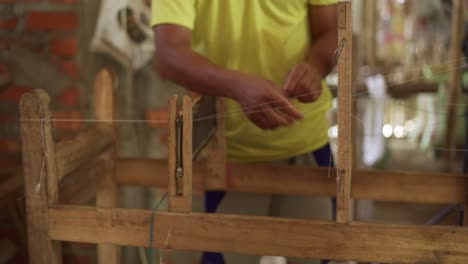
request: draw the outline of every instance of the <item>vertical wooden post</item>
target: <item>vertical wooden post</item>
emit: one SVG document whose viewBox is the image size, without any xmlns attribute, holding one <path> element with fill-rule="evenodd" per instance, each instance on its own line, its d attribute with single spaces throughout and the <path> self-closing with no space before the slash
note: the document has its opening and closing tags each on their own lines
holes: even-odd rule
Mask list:
<svg viewBox="0 0 468 264">
<path fill-rule="evenodd" d="M 101 158 L 102 162 L 104 165 L 104 174 L 100 181 L 97 184 L 96 203 L 98 207 L 106 207 L 115 208 L 119 206 L 119 200 L 120 198 L 118 185 L 116 181 L 115 164 L 118 155 L 116 146 L 112 152 L 104 155 Z M 112 77 L 111 73 L 106 70 L 101 70 L 97 75 L 94 86 L 95 91 L 94 102 L 95 117 L 97 121 L 106 123 L 107 122 L 111 123 L 114 118 L 114 95 Z M 121 249 L 119 246 L 108 244 L 98 244 L 98 263 L 107 263 L 116 264 L 121 263 Z M 114 139 L 115 145 L 117 145 L 117 138 Z M 113 131 L 117 131 L 116 127 Z"/>
<path fill-rule="evenodd" d="M 213 188 L 223 189 L 227 188 L 228 183 L 227 178 L 227 152 L 226 148 L 225 123 L 225 116 L 224 116 L 226 109 L 225 103 L 225 99 L 219 96 L 216 100 L 216 114 L 218 115 L 216 119 L 216 133 L 214 138 L 210 144 L 206 148 L 207 152 L 206 165 L 212 179 L 210 182 L 210 187 Z"/>
<path fill-rule="evenodd" d="M 55 160 L 55 147 L 52 136 L 51 127 L 51 113 L 49 107 L 50 99 L 44 91 L 39 90 L 23 95 L 20 103 L 21 119 L 22 119 L 21 128 L 23 161 L 27 218 L 28 247 L 30 262 L 40 264 L 53 264 L 62 263 L 61 243 L 50 240 L 48 236 L 48 207 L 58 201 L 57 180 L 57 176 Z"/>
<path fill-rule="evenodd" d="M 452 150 L 456 148 L 457 110 L 457 102 L 460 97 L 460 87 L 461 83 L 462 69 L 460 66 L 463 62 L 462 59 L 463 57 L 461 47 L 464 25 L 464 4 L 463 0 L 453 0 L 453 9 L 452 13 L 453 15 L 452 22 L 451 37 L 450 60 L 451 61 L 450 70 L 449 92 L 448 107 L 447 129 L 445 147 L 448 149 L 445 154 L 446 167 L 448 171 L 452 171 L 456 154 L 456 152 Z"/>
<path fill-rule="evenodd" d="M 352 55 L 353 47 L 352 24 L 352 12 L 351 1 L 342 1 L 339 3 L 338 40 L 338 44 L 339 48 L 344 45 L 338 61 L 339 86 L 338 93 L 338 125 L 339 129 L 338 136 L 338 145 L 337 196 L 337 210 L 336 214 L 338 223 L 348 223 L 352 221 L 350 206 L 351 200 L 350 196 L 351 190 L 351 182 L 353 166 L 353 148 L 352 143 L 353 139 L 352 116 L 353 111 L 352 102 Z"/>
<path fill-rule="evenodd" d="M 191 99 L 185 95 L 183 99 L 182 116 L 179 115 L 177 108 L 178 96 L 174 95 L 169 104 L 169 154 L 168 158 L 169 166 L 169 184 L 168 189 L 169 197 L 169 211 L 179 213 L 190 213 L 192 210 L 192 124 L 192 108 Z M 180 124 L 180 128 L 176 127 Z M 178 134 L 181 133 L 178 139 Z"/>
<path fill-rule="evenodd" d="M 365 0 L 365 27 L 364 31 L 366 47 L 365 51 L 365 55 L 367 63 L 369 70 L 372 75 L 376 74 L 377 62 L 377 37 L 376 39 L 377 31 L 377 2 L 379 1 L 373 0 Z"/>
</svg>

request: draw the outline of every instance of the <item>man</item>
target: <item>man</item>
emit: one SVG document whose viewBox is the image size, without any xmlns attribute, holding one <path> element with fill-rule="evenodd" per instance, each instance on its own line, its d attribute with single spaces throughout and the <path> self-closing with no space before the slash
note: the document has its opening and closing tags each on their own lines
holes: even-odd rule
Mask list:
<svg viewBox="0 0 468 264">
<path fill-rule="evenodd" d="M 227 97 L 226 133 L 229 158 L 236 162 L 261 162 L 283 160 L 313 152 L 319 166 L 328 166 L 332 163 L 328 143 L 326 111 L 331 107 L 331 94 L 322 80 L 334 67 L 334 54 L 337 44 L 337 17 L 336 0 L 153 0 L 152 23 L 155 31 L 157 55 L 157 67 L 162 77 L 173 81 L 202 94 Z M 230 213 L 254 213 L 261 214 L 268 209 L 271 199 L 253 195 L 243 195 L 216 193 L 208 193 L 206 198 L 207 212 L 214 212 L 217 208 Z M 331 210 L 328 202 L 302 202 L 310 200 L 300 199 L 300 204 L 294 203 L 295 207 L 304 206 L 296 216 L 330 218 Z M 258 258 L 226 255 L 227 264 L 258 263 Z M 221 254 L 204 254 L 203 263 L 224 263 Z M 280 204 L 289 208 L 281 211 L 289 211 L 292 202 L 283 199 Z"/>
</svg>

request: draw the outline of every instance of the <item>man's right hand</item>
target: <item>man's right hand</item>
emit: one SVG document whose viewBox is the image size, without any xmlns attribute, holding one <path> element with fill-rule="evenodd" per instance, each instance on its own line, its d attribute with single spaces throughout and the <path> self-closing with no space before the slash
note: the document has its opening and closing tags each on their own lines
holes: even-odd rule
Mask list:
<svg viewBox="0 0 468 264">
<path fill-rule="evenodd" d="M 270 130 L 290 125 L 295 121 L 304 119 L 303 114 L 290 102 L 280 92 L 278 87 L 272 82 L 253 76 L 242 76 L 234 85 L 233 90 L 236 90 L 234 98 L 242 107 L 244 112 L 249 119 L 251 121 L 260 128 Z"/>
<path fill-rule="evenodd" d="M 213 96 L 219 96 L 231 98 L 239 102 L 248 118 L 261 129 L 274 129 L 292 124 L 295 120 L 303 120 L 303 115 L 280 92 L 280 88 L 270 81 L 235 71 L 224 69 L 212 63 L 208 59 L 193 51 L 191 45 L 192 31 L 186 27 L 170 24 L 164 24 L 154 27 L 157 50 L 156 59 L 156 67 L 162 78 L 171 80 L 200 93 Z"/>
</svg>

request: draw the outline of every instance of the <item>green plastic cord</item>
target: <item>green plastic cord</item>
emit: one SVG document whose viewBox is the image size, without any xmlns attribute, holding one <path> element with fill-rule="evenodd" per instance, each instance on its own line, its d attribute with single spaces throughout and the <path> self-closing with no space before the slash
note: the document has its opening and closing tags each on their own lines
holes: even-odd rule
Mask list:
<svg viewBox="0 0 468 264">
<path fill-rule="evenodd" d="M 166 199 L 168 194 L 166 193 L 161 199 L 155 207 L 153 208 L 151 216 L 150 231 L 149 247 L 148 258 L 148 263 L 151 264 L 153 259 L 152 256 L 152 244 L 153 240 L 154 222 L 154 218 L 155 214 L 159 209 L 162 204 Z"/>
</svg>

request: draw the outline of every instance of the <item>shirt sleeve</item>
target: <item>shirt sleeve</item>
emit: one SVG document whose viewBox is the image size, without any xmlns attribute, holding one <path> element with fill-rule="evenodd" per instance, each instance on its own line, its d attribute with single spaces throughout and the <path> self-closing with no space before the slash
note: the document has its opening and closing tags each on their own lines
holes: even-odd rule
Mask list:
<svg viewBox="0 0 468 264">
<path fill-rule="evenodd" d="M 195 19 L 195 0 L 152 0 L 152 26 L 163 24 L 174 24 L 186 27 L 193 30 Z"/>
<path fill-rule="evenodd" d="M 338 0 L 308 0 L 310 5 L 330 5 L 337 4 L 338 2 Z"/>
</svg>

